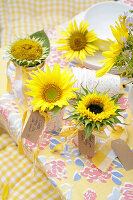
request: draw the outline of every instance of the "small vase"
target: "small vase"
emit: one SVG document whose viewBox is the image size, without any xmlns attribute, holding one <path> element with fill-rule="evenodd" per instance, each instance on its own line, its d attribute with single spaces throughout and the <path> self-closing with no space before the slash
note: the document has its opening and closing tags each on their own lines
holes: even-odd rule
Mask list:
<svg viewBox="0 0 133 200">
<path fill-rule="evenodd" d="M 48 112 L 48 116 L 49 114 L 52 118 L 52 119 L 47 121 L 49 122 L 46 124 L 46 130 L 45 128 L 46 132 L 54 132 L 52 131 L 57 132 L 61 131 L 60 130 L 61 127 L 62 129 L 63 124 L 64 110 L 64 108 L 57 113 L 59 114 L 54 115 L 50 112 Z"/>
<path fill-rule="evenodd" d="M 76 147 L 77 146 L 79 148 L 79 152 L 84 154 L 90 157 L 93 157 L 95 153 L 95 146 L 98 142 L 99 143 L 100 140 L 98 139 L 100 138 L 105 138 L 103 139 L 107 138 L 107 137 L 104 131 L 105 127 L 104 125 L 101 129 L 102 135 L 102 137 L 101 137 L 101 133 L 98 130 L 94 129 L 91 134 L 90 137 L 89 136 L 87 140 L 85 140 L 85 138 L 86 132 L 83 130 L 79 130 L 78 132 L 78 136 L 77 134 L 73 141 Z"/>
<path fill-rule="evenodd" d="M 129 86 L 128 98 L 129 106 L 131 112 L 133 115 L 133 83 L 130 83 Z"/>
<path fill-rule="evenodd" d="M 80 130 L 78 133 L 78 144 L 79 152 L 91 157 L 93 157 L 95 152 L 95 136 L 91 134 L 85 141 L 85 137 L 86 133 L 84 130 Z"/>
</svg>

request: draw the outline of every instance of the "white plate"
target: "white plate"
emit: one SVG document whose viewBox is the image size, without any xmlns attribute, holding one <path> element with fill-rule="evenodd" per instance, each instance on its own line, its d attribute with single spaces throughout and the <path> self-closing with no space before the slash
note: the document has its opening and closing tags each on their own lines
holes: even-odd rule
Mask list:
<svg viewBox="0 0 133 200">
<path fill-rule="evenodd" d="M 86 60 L 85 59 L 82 65 L 83 65 L 87 68 L 96 70 L 101 69 L 103 64 L 98 62 L 104 59 L 105 59 L 102 55 L 102 51 L 108 50 L 109 48 L 108 38 L 114 40 L 110 27 L 110 25 L 115 25 L 115 21 L 118 21 L 118 17 L 128 11 L 132 9 L 132 7 L 120 2 L 102 2 L 104 3 L 99 3 L 87 9 L 84 16 L 84 20 L 87 21 L 90 26 L 88 29 L 89 30 L 94 30 L 94 32 L 98 35 L 99 41 L 98 40 L 99 44 L 98 45 L 100 50 L 103 50 L 101 51 L 97 51 L 95 54 L 95 56 L 88 56 Z M 114 69 L 113 68 L 110 72 L 110 73 L 117 74 L 117 71 Z M 79 59 L 78 62 L 80 62 Z"/>
<path fill-rule="evenodd" d="M 91 30 L 95 30 L 95 33 L 99 36 L 97 37 L 103 40 L 107 40 L 108 38 L 114 40 L 114 38 L 111 31 L 110 26 L 111 25 L 115 26 L 115 21 L 118 21 L 118 17 L 128 11 L 132 9 L 133 8 L 128 5 L 120 2 L 115 2 L 111 1 L 113 2 L 106 2 L 100 3 L 95 5 L 90 8 L 88 8 L 84 17 L 85 21 L 88 21 L 89 26 L 90 25 L 89 29 Z"/>
<path fill-rule="evenodd" d="M 102 56 L 102 51 L 98 51 L 93 55 L 95 56 L 89 56 L 85 59 L 83 63 L 80 63 L 82 62 L 78 59 L 75 59 L 75 61 L 79 63 L 86 68 L 92 70 L 98 70 L 102 68 L 103 64 L 104 63 L 99 63 L 99 61 L 103 60 L 106 58 Z M 121 74 L 119 73 L 118 73 L 116 69 L 112 68 L 109 73 L 114 74 Z"/>
</svg>

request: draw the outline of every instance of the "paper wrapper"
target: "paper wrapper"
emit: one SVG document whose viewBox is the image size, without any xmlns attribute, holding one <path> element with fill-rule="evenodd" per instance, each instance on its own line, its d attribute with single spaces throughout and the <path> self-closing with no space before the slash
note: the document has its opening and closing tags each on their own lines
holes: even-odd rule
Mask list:
<svg viewBox="0 0 133 200">
<path fill-rule="evenodd" d="M 60 131 L 61 126 L 62 128 L 63 123 L 64 109 L 63 109 L 56 115 L 54 115 L 50 112 L 48 112 L 48 116 L 49 114 L 52 118 L 52 120 L 48 120 L 48 123 L 46 125 L 46 130 L 47 132 L 51 132 L 56 131 L 54 132 Z"/>
<path fill-rule="evenodd" d="M 64 112 L 64 107 L 63 109 L 59 111 L 56 115 L 52 115 L 54 114 L 50 112 L 48 112 L 44 114 L 40 113 L 38 110 L 33 112 L 33 111 L 29 110 L 24 114 L 22 115 L 26 117 L 23 117 L 24 124 L 23 126 L 22 137 L 26 138 L 27 139 L 35 144 L 37 141 L 40 135 L 45 134 L 45 132 L 48 132 L 55 133 L 60 131 L 60 128 L 62 128 Z"/>
<path fill-rule="evenodd" d="M 75 67 L 71 67 L 72 72 L 74 75 L 73 80 L 77 79 L 73 87 L 80 88 L 81 88 L 81 83 L 85 88 L 87 84 L 87 86 L 89 90 L 93 90 L 96 87 L 97 90 L 101 92 L 109 91 L 108 92 L 108 94 L 110 97 L 114 95 L 119 93 L 120 89 L 120 77 L 117 75 L 107 74 L 102 77 L 98 78 L 96 78 L 95 71 L 84 68 Z"/>
</svg>

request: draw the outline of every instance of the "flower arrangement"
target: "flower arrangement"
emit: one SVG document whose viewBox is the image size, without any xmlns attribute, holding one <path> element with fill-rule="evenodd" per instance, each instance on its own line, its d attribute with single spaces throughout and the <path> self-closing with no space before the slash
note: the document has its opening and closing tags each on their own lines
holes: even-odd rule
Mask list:
<svg viewBox="0 0 133 200">
<path fill-rule="evenodd" d="M 33 112 L 31 112 L 31 116 L 34 112 L 39 114 L 37 118 L 37 120 L 40 116 L 45 118 L 43 133 L 42 134 L 36 149 L 34 152 L 34 167 L 36 166 L 35 165 L 40 146 L 41 143 L 46 129 L 47 132 L 58 131 L 59 131 L 62 125 L 63 119 L 63 111 L 65 106 L 69 105 L 69 100 L 75 97 L 75 96 L 74 92 L 78 90 L 78 88 L 74 88 L 72 87 L 76 80 L 75 81 L 71 81 L 71 80 L 73 76 L 70 72 L 67 72 L 67 70 L 61 71 L 60 65 L 55 63 L 52 72 L 50 69 L 48 65 L 46 65 L 46 72 L 45 72 L 40 69 L 37 70 L 39 71 L 33 71 L 33 74 L 30 73 L 31 80 L 27 80 L 27 84 L 25 85 L 31 90 L 25 93 L 31 97 L 32 97 L 30 104 L 31 104 L 33 108 Z"/>
<path fill-rule="evenodd" d="M 70 61 L 74 58 L 79 58 L 82 62 L 83 64 L 83 60 L 86 59 L 86 56 L 93 55 L 96 50 L 98 50 L 98 49 L 94 44 L 94 43 L 97 39 L 97 38 L 96 34 L 92 31 L 88 31 L 88 29 L 86 29 L 90 26 L 87 23 L 87 22 L 82 21 L 79 26 L 79 29 L 76 22 L 74 19 L 74 22 L 69 23 L 67 28 L 66 31 L 62 31 L 62 36 L 63 34 L 64 38 L 59 39 L 58 43 L 62 45 L 64 45 L 57 48 L 57 49 L 62 51 L 66 51 L 66 53 L 62 56 L 67 58 L 66 59 L 66 60 L 70 59 Z"/>
<path fill-rule="evenodd" d="M 39 31 L 31 35 L 24 38 L 19 38 L 12 43 L 10 45 L 8 51 L 9 56 L 10 60 L 21 66 L 26 67 L 34 67 L 44 62 L 50 51 L 50 45 L 49 40 L 47 36 L 43 30 L 41 31 Z"/>
<path fill-rule="evenodd" d="M 85 139 L 87 139 L 95 129 L 100 132 L 103 126 L 109 126 L 114 129 L 114 125 L 121 122 L 118 118 L 123 110 L 124 109 L 120 109 L 118 101 L 122 94 L 115 95 L 109 98 L 107 92 L 103 93 L 98 92 L 95 87 L 95 89 L 91 91 L 86 87 L 85 89 L 82 85 L 82 88 L 84 92 L 76 92 L 76 98 L 71 104 L 74 109 L 74 111 L 72 111 L 71 116 L 66 119 L 69 120 L 75 120 L 76 126 L 83 126 L 81 127 L 85 130 L 86 136 L 85 134 Z"/>
<path fill-rule="evenodd" d="M 27 80 L 27 82 L 26 86 L 31 90 L 26 93 L 34 99 L 29 103 L 34 106 L 33 107 L 33 111 L 40 110 L 38 111 L 45 112 L 50 111 L 54 114 L 56 114 L 63 108 L 68 105 L 69 105 L 68 101 L 76 96 L 73 93 L 79 89 L 72 87 L 76 80 L 72 82 L 70 82 L 73 76 L 66 70 L 65 69 L 62 73 L 60 67 L 60 66 L 55 63 L 55 64 L 52 71 L 50 69 L 48 65 L 46 65 L 46 73 L 39 69 L 39 71 L 33 71 L 34 75 L 30 74 L 32 80 Z"/>
<path fill-rule="evenodd" d="M 7 68 L 7 72 L 10 71 L 10 64 L 12 64 L 15 70 L 13 73 L 7 73 L 7 91 L 13 93 L 16 99 L 22 104 L 27 105 L 28 99 L 26 95 L 25 94 L 28 90 L 26 86 L 25 86 L 27 78 L 28 79 L 30 79 L 29 74 L 33 72 L 33 70 L 38 70 L 38 68 L 43 69 L 45 62 L 46 59 L 49 54 L 50 50 L 50 43 L 48 38 L 46 34 L 43 30 L 36 32 L 31 35 L 29 35 L 26 37 L 17 39 L 8 46 L 8 51 L 7 49 L 8 57 Z M 15 82 L 14 83 L 14 84 L 11 83 Z"/>
<path fill-rule="evenodd" d="M 133 33 L 132 35 L 133 27 L 133 18 L 128 16 L 127 14 L 124 14 L 124 16 L 120 16 L 119 18 L 119 22 L 114 22 L 116 23 L 115 27 L 111 26 L 110 25 L 114 38 L 115 36 L 116 41 L 109 41 L 111 42 L 110 51 L 107 51 L 103 52 L 103 56 L 107 58 L 100 63 L 104 63 L 103 68 L 99 70 L 96 73 L 97 78 L 98 77 L 102 76 L 108 72 L 112 68 L 116 68 L 121 75 L 123 77 L 132 78 L 133 76 L 133 56 L 132 52 L 133 46 Z"/>
</svg>

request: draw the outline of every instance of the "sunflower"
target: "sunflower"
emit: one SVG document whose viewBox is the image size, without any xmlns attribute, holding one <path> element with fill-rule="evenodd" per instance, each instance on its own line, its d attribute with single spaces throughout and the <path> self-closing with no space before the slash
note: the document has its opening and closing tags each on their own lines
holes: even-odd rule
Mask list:
<svg viewBox="0 0 133 200">
<path fill-rule="evenodd" d="M 122 83 L 122 85 L 123 89 L 127 89 L 127 84 L 126 83 Z"/>
<path fill-rule="evenodd" d="M 124 71 L 121 73 L 121 77 L 125 77 L 128 76 L 128 71 Z"/>
<path fill-rule="evenodd" d="M 96 73 L 96 77 L 100 77 L 107 73 L 115 64 L 118 57 L 122 51 L 123 48 L 125 44 L 128 39 L 129 36 L 128 29 L 126 26 L 126 23 L 124 19 L 123 21 L 121 17 L 119 17 L 119 24 L 118 22 L 114 22 L 116 23 L 115 28 L 112 26 L 110 26 L 111 28 L 112 33 L 116 40 L 116 41 L 109 40 L 111 43 L 110 47 L 110 51 L 107 51 L 103 52 L 103 56 L 107 58 L 108 59 L 106 59 L 102 61 L 99 62 L 101 63 L 105 63 L 102 68 L 103 69 L 98 70 Z"/>
<path fill-rule="evenodd" d="M 79 90 L 71 86 L 77 81 L 70 82 L 73 76 L 74 75 L 70 75 L 70 73 L 65 70 L 62 73 L 59 65 L 55 64 L 53 68 L 53 70 L 52 72 L 47 64 L 46 67 L 46 73 L 39 69 L 38 68 L 39 72 L 35 71 L 34 70 L 34 75 L 30 74 L 32 80 L 27 80 L 28 84 L 25 85 L 31 90 L 26 93 L 34 98 L 31 102 L 32 103 L 30 104 L 34 106 L 33 111 L 39 110 L 43 112 L 49 110 L 53 111 L 51 110 L 55 109 L 58 110 L 62 108 L 63 107 L 68 105 L 68 100 L 69 100 L 75 96 L 73 92 L 77 90 Z"/>
<path fill-rule="evenodd" d="M 44 41 L 36 37 L 32 37 L 32 39 L 29 35 L 27 38 L 20 39 L 20 38 L 14 41 L 9 47 L 8 51 L 10 60 L 11 60 L 19 65 L 26 67 L 30 67 L 35 66 L 42 63 L 45 60 L 49 53 L 49 47 L 44 47 Z"/>
<path fill-rule="evenodd" d="M 59 50 L 64 51 L 68 51 L 62 56 L 67 58 L 66 59 L 66 60 L 70 59 L 70 61 L 74 58 L 80 57 L 78 58 L 83 62 L 84 59 L 86 59 L 86 56 L 93 55 L 96 50 L 98 50 L 98 48 L 92 43 L 97 40 L 96 34 L 92 32 L 94 31 L 89 31 L 86 29 L 90 26 L 87 23 L 87 22 L 82 21 L 80 24 L 79 29 L 75 20 L 74 21 L 74 22 L 69 23 L 67 28 L 66 31 L 62 31 L 62 35 L 66 38 L 62 39 L 59 39 L 58 43 L 60 44 L 64 44 L 64 45 L 57 48 Z"/>
<path fill-rule="evenodd" d="M 118 99 L 123 95 L 119 94 L 110 98 L 109 98 L 107 93 L 102 94 L 95 89 L 92 91 L 91 91 L 86 87 L 87 88 L 82 87 L 84 91 L 84 93 L 80 92 L 76 92 L 77 96 L 75 100 L 76 101 L 73 101 L 71 105 L 74 107 L 74 111 L 72 111 L 72 115 L 66 119 L 71 120 L 76 120 L 78 126 L 79 125 L 83 125 L 86 133 L 86 139 L 88 138 L 94 129 L 95 128 L 99 131 L 101 132 L 101 127 L 106 126 L 111 126 L 113 129 L 113 125 L 117 123 L 121 123 L 121 121 L 116 117 L 120 116 L 119 112 L 123 111 L 123 109 L 120 109 L 118 102 L 117 104 Z"/>
<path fill-rule="evenodd" d="M 111 101 L 111 97 L 110 99 L 106 93 L 106 95 L 102 94 L 104 95 L 94 93 L 92 94 L 88 94 L 87 96 L 83 96 L 79 102 L 77 106 L 77 111 L 81 116 L 85 116 L 91 120 L 89 121 L 97 121 L 101 122 L 105 119 L 108 119 L 111 115 L 115 115 L 115 111 L 116 111 L 118 107 L 114 105 L 114 103 L 115 102 Z"/>
</svg>

